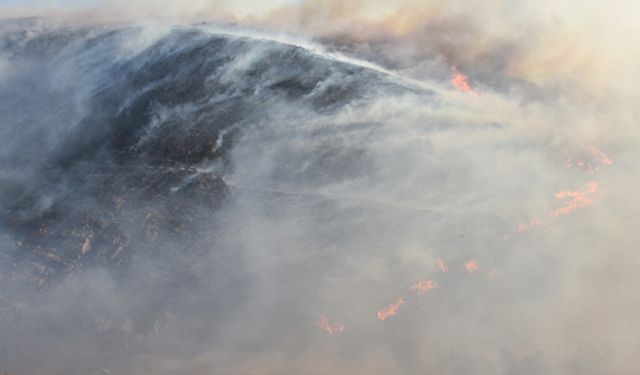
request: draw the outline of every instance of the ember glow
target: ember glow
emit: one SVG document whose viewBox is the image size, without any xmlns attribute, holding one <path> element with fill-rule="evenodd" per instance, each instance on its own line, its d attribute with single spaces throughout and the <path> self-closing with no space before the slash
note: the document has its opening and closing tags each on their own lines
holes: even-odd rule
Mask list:
<svg viewBox="0 0 640 375">
<path fill-rule="evenodd" d="M 477 92 L 473 89 L 471 87 L 468 82 L 468 77 L 458 71 L 457 67 L 455 65 L 451 67 L 451 71 L 453 76 L 451 80 L 451 84 L 458 90 L 464 92 L 468 92 L 477 96 Z"/>
<path fill-rule="evenodd" d="M 594 196 L 599 190 L 599 185 L 595 182 L 590 182 L 584 186 L 584 188 L 578 191 L 573 191 L 569 190 L 557 192 L 555 195 L 556 200 L 562 205 L 550 213 L 550 215 L 555 217 L 567 215 L 578 209 L 589 207 L 594 204 Z"/>
<path fill-rule="evenodd" d="M 324 315 L 322 315 L 318 321 L 317 324 L 319 328 L 320 328 L 327 333 L 331 335 L 335 333 L 339 333 L 343 332 L 345 328 L 344 325 L 331 323 L 329 319 Z"/>
<path fill-rule="evenodd" d="M 448 271 L 448 267 L 447 266 L 442 259 L 443 258 L 438 257 L 436 261 L 437 268 L 442 272 L 445 273 Z"/>
<path fill-rule="evenodd" d="M 580 159 L 575 159 L 571 157 L 570 156 L 567 160 L 567 167 L 570 168 L 575 166 L 576 167 L 591 174 L 593 174 L 598 171 L 598 167 L 584 161 Z"/>
<path fill-rule="evenodd" d="M 578 209 L 589 207 L 595 203 L 595 195 L 600 191 L 600 185 L 596 182 L 589 182 L 581 190 L 575 191 L 569 190 L 557 192 L 554 196 L 556 200 L 561 206 L 547 214 L 552 217 L 558 217 L 567 215 Z M 588 163 L 579 158 L 571 157 L 567 157 L 567 168 L 576 167 L 593 175 L 600 170 L 601 167 L 613 165 L 613 161 L 601 150 L 595 146 L 585 147 L 592 159 Z M 536 217 L 531 219 L 527 222 L 518 224 L 517 229 L 517 233 L 524 233 L 543 225 L 543 221 Z M 512 236 L 509 234 L 502 236 L 503 240 L 508 240 Z"/>
<path fill-rule="evenodd" d="M 391 304 L 382 310 L 381 310 L 377 312 L 377 316 L 379 320 L 383 321 L 389 317 L 396 315 L 399 308 L 406 302 L 404 300 L 401 296 L 397 301 Z"/>
<path fill-rule="evenodd" d="M 609 158 L 609 156 L 596 146 L 590 146 L 585 148 L 581 155 L 579 157 L 571 156 L 567 158 L 567 168 L 575 167 L 574 166 L 581 170 L 589 172 L 590 174 L 594 174 L 599 171 L 603 167 L 607 167 L 614 164 L 613 160 Z"/>
<path fill-rule="evenodd" d="M 471 260 L 465 263 L 465 269 L 466 269 L 468 273 L 472 274 L 479 270 L 479 266 L 478 262 L 474 260 Z"/>
<path fill-rule="evenodd" d="M 434 281 L 430 280 L 425 280 L 427 281 L 420 281 L 416 283 L 409 288 L 410 291 L 414 292 L 418 295 L 421 296 L 425 294 L 431 290 L 437 287 L 437 285 Z"/>
<path fill-rule="evenodd" d="M 520 233 L 529 231 L 533 229 L 542 225 L 542 221 L 538 218 L 532 218 L 529 222 L 520 224 L 518 225 L 517 230 Z"/>
<path fill-rule="evenodd" d="M 613 161 L 602 151 L 598 148 L 594 146 L 591 146 L 588 148 L 591 153 L 602 165 L 609 166 L 613 165 Z"/>
</svg>

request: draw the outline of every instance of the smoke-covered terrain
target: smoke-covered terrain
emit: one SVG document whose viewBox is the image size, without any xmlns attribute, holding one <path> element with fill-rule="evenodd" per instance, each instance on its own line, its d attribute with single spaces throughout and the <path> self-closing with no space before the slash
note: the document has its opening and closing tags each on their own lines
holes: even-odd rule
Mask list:
<svg viewBox="0 0 640 375">
<path fill-rule="evenodd" d="M 640 209 L 638 198 L 638 72 L 632 69 L 638 51 L 611 47 L 610 57 L 592 58 L 599 47 L 572 54 L 540 36 L 549 29 L 530 26 L 510 38 L 469 22 L 467 16 L 418 13 L 424 22 L 404 16 L 402 27 L 386 18 L 376 25 L 332 23 L 320 32 L 318 24 L 341 17 L 314 1 L 276 9 L 266 17 L 239 24 L 222 22 L 180 23 L 80 19 L 14 18 L 0 21 L 0 371 L 14 375 L 89 374 L 632 374 L 638 367 L 640 301 L 636 291 L 640 238 L 635 227 Z M 281 27 L 290 14 L 306 16 L 304 25 Z M 541 40 L 564 52 L 539 54 Z M 555 69 L 560 55 L 571 69 Z"/>
</svg>

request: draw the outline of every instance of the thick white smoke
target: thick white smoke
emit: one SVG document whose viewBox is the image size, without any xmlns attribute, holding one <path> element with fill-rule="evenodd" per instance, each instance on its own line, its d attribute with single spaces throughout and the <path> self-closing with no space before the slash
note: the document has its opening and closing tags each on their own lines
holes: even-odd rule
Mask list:
<svg viewBox="0 0 640 375">
<path fill-rule="evenodd" d="M 16 38 L 13 26 L 5 26 L 0 58 L 1 133 L 6 140 L 1 149 L 3 216 L 23 194 L 11 186 L 56 186 L 19 213 L 44 212 L 61 199 L 76 199 L 83 212 L 102 213 L 99 201 L 82 188 L 105 168 L 122 161 L 93 158 L 73 170 L 63 160 L 43 178 L 40 171 L 64 145 L 86 145 L 112 107 L 125 113 L 140 98 L 149 96 L 149 125 L 136 150 L 170 154 L 180 133 L 233 123 L 211 139 L 211 147 L 229 153 L 222 158 L 202 161 L 171 187 L 177 190 L 209 172 L 223 179 L 231 194 L 219 208 L 197 212 L 191 233 L 148 223 L 164 209 L 164 199 L 131 194 L 132 206 L 112 217 L 137 252 L 127 264 L 79 264 L 35 290 L 19 280 L 0 294 L 0 370 L 16 374 L 420 374 L 464 374 L 633 373 L 638 366 L 640 300 L 635 297 L 638 237 L 634 227 L 640 208 L 638 200 L 638 62 L 637 7 L 622 0 L 606 6 L 601 2 L 443 2 L 307 1 L 242 7 L 216 2 L 113 2 L 71 10 L 66 7 L 12 9 L 15 14 L 38 13 L 57 18 L 29 22 L 24 35 Z M 2 219 L 2 275 L 20 275 L 20 238 L 11 219 Z M 94 99 L 126 79 L 129 61 L 151 78 L 96 109 Z M 186 89 L 178 105 L 164 99 L 163 84 L 183 81 L 204 90 Z M 187 56 L 179 54 L 221 35 L 232 40 Z M 84 254 L 83 231 L 76 242 L 54 244 Z M 163 76 L 149 68 L 154 60 L 167 61 Z M 75 53 L 58 53 L 53 43 L 59 43 Z M 186 25 L 190 22 L 213 19 L 215 24 Z M 158 241 L 146 243 L 141 228 Z M 44 42 L 22 45 L 14 41 L 39 40 Z M 392 314 L 377 314 L 391 305 Z M 93 152 L 88 145 L 77 153 Z"/>
</svg>

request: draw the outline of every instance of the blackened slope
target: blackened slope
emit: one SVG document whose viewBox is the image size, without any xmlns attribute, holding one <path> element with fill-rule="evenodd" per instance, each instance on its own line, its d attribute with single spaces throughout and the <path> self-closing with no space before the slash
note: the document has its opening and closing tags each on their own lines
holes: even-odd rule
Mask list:
<svg viewBox="0 0 640 375">
<path fill-rule="evenodd" d="M 153 42 L 133 50 L 123 47 L 130 39 L 140 37 L 141 29 L 131 28 L 38 29 L 30 31 L 13 26 L 3 37 L 1 46 L 18 72 L 0 89 L 0 98 L 9 103 L 3 107 L 3 135 L 16 141 L 0 152 L 5 172 L 0 185 L 2 223 L 14 239 L 15 247 L 12 257 L 32 265 L 40 283 L 63 270 L 87 264 L 125 263 L 132 253 L 157 252 L 155 244 L 170 242 L 177 253 L 204 250 L 198 231 L 211 223 L 211 214 L 229 198 L 230 190 L 221 176 L 232 172 L 228 158 L 229 150 L 245 128 L 267 123 L 274 111 L 299 108 L 323 116 L 364 97 L 371 91 L 393 85 L 377 73 L 352 65 L 320 57 L 302 48 L 270 41 L 209 34 L 196 28 L 178 28 L 165 32 Z"/>
</svg>

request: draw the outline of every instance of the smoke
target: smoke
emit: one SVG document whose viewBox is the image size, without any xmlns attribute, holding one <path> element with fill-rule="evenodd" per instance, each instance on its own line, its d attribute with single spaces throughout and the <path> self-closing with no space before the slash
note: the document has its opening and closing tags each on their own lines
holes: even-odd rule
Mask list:
<svg viewBox="0 0 640 375">
<path fill-rule="evenodd" d="M 624 89 L 626 96 L 633 95 L 639 77 L 635 67 L 640 58 L 640 51 L 634 39 L 639 32 L 635 16 L 640 12 L 638 6 L 623 0 L 605 4 L 599 1 L 576 4 L 575 0 L 524 2 L 498 0 L 461 2 L 438 0 L 428 2 L 409 0 L 389 2 L 362 0 L 348 2 L 321 0 L 274 0 L 236 3 L 218 0 L 161 1 L 133 1 L 106 0 L 71 4 L 64 3 L 36 2 L 30 6 L 6 7 L 3 13 L 9 15 L 39 14 L 63 20 L 86 23 L 122 21 L 176 23 L 211 21 L 237 23 L 319 39 L 337 48 L 400 71 L 404 74 L 424 80 L 438 69 L 440 77 L 445 74 L 443 67 L 457 66 L 494 89 L 511 90 L 530 84 L 547 88 L 546 95 L 560 92 L 573 100 L 587 101 L 598 95 L 598 103 Z"/>
<path fill-rule="evenodd" d="M 39 15 L 44 18 L 4 20 L 0 25 L 0 118 L 2 174 L 0 185 L 0 275 L 5 285 L 0 293 L 0 371 L 16 374 L 413 374 L 429 372 L 447 374 L 632 373 L 638 366 L 636 271 L 640 265 L 634 224 L 640 210 L 637 197 L 639 45 L 636 6 L 623 1 L 603 2 L 425 1 L 319 1 L 235 3 L 203 1 L 172 2 L 116 1 L 69 6 L 63 3 L 7 9 L 7 15 Z"/>
</svg>

